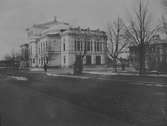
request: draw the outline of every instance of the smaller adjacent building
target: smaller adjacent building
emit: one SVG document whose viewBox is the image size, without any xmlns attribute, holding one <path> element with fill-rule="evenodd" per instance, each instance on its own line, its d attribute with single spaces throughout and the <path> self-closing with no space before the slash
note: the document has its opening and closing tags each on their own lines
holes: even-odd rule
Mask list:
<svg viewBox="0 0 167 126">
<path fill-rule="evenodd" d="M 23 63 L 24 61 L 25 66 L 29 66 L 29 45 L 28 44 L 24 44 L 20 46 L 21 50 L 21 62 Z"/>
<path fill-rule="evenodd" d="M 160 39 L 160 37 L 157 37 L 157 38 L 153 40 L 150 44 L 151 45 L 146 46 L 145 49 L 146 53 L 145 51 L 145 64 L 146 70 L 151 71 L 155 70 L 161 72 L 167 72 L 167 39 Z M 137 47 L 138 46 L 130 46 L 129 49 L 129 56 L 130 66 L 135 67 L 137 69 L 139 69 L 139 51 Z"/>
</svg>

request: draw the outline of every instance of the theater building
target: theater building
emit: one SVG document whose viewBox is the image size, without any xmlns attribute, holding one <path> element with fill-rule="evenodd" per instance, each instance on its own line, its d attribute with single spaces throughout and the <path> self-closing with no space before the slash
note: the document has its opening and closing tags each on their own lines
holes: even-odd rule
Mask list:
<svg viewBox="0 0 167 126">
<path fill-rule="evenodd" d="M 56 20 L 56 17 L 53 21 L 41 24 L 37 24 L 27 29 L 27 32 L 29 44 L 29 63 L 31 67 L 41 67 L 46 63 L 51 67 L 69 67 L 73 65 L 78 55 L 84 55 L 84 57 L 83 64 L 88 65 L 104 65 L 106 62 L 107 37 L 105 32 L 98 29 L 96 30 L 91 30 L 88 28 L 85 29 L 78 27 L 71 26 L 70 24 L 64 22 L 60 22 Z"/>
</svg>

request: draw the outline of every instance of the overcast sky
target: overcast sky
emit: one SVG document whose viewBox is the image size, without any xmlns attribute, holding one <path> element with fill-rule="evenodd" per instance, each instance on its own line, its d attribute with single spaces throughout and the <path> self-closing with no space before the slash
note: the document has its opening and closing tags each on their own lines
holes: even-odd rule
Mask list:
<svg viewBox="0 0 167 126">
<path fill-rule="evenodd" d="M 6 53 L 10 53 L 12 49 L 14 49 L 21 44 L 26 43 L 26 34 L 25 29 L 36 23 L 37 24 L 41 22 L 45 22 L 49 20 L 53 20 L 53 16 L 57 16 L 58 20 L 60 20 L 71 23 L 75 25 L 78 25 L 87 27 L 104 29 L 108 23 L 118 16 L 124 17 L 125 21 L 128 16 L 134 9 L 135 4 L 135 0 L 0 0 L 0 58 L 2 58 Z M 150 7 L 151 11 L 156 18 L 160 17 L 161 13 L 163 12 L 160 4 L 160 0 L 150 0 Z"/>
</svg>

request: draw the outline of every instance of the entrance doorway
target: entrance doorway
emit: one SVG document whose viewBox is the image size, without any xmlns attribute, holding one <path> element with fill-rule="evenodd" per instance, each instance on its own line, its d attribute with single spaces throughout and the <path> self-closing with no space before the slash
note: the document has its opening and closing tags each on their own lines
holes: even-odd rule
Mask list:
<svg viewBox="0 0 167 126">
<path fill-rule="evenodd" d="M 86 56 L 86 65 L 91 65 L 91 56 Z"/>
<path fill-rule="evenodd" d="M 96 56 L 96 65 L 101 65 L 101 56 Z"/>
</svg>

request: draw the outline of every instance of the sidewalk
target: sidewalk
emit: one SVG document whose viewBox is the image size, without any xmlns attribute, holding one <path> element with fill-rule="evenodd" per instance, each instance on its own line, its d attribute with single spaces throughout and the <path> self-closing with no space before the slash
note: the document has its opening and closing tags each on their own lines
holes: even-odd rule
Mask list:
<svg viewBox="0 0 167 126">
<path fill-rule="evenodd" d="M 129 71 L 125 71 L 113 72 L 113 69 L 111 68 L 84 68 L 83 73 L 83 75 L 73 75 L 73 69 L 71 68 L 49 68 L 47 72 L 47 75 L 50 76 L 57 76 L 70 77 L 75 78 L 79 77 L 82 78 L 87 79 L 91 76 L 90 75 L 96 76 L 94 75 L 110 76 L 115 75 L 115 76 L 119 75 L 124 76 L 141 76 L 137 73 L 139 72 Z M 153 77 L 167 77 L 167 74 L 161 74 L 151 73 L 153 74 L 149 73 L 151 74 L 146 74 L 142 76 Z M 33 68 L 29 71 L 34 72 L 43 72 L 45 71 L 41 68 Z"/>
<path fill-rule="evenodd" d="M 117 72 L 108 71 L 104 72 L 94 71 L 84 71 L 84 73 L 94 74 L 99 75 L 116 75 L 129 76 L 140 76 L 139 73 L 135 72 L 126 72 L 128 71 L 120 72 L 115 73 Z M 146 74 L 144 75 L 141 76 L 155 77 L 167 77 L 167 74 Z"/>
<path fill-rule="evenodd" d="M 47 71 L 48 73 L 55 74 L 72 74 L 73 72 L 72 68 L 48 68 Z M 30 71 L 33 72 L 44 72 L 44 69 L 42 68 L 30 68 Z"/>
</svg>

